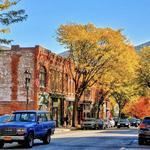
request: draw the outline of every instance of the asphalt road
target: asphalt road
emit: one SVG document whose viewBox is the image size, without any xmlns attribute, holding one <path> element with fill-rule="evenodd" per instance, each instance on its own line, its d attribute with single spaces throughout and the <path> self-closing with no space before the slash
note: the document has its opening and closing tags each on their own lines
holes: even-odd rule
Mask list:
<svg viewBox="0 0 150 150">
<path fill-rule="evenodd" d="M 119 129 L 97 130 L 81 130 L 65 132 L 60 133 L 52 136 L 52 140 L 50 144 L 48 145 L 44 145 L 41 141 L 37 140 L 36 140 L 34 145 L 32 149 L 35 150 L 149 150 L 150 148 L 150 143 L 149 145 L 145 145 L 139 146 L 137 140 L 137 129 L 133 128 L 135 129 Z M 5 144 L 4 149 L 15 150 L 13 149 L 21 150 L 25 149 L 19 145 L 15 143 L 13 144 Z"/>
</svg>

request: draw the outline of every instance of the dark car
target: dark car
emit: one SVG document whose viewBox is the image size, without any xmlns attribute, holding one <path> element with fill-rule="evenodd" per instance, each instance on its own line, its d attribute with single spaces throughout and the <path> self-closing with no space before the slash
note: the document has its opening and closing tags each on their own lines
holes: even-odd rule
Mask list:
<svg viewBox="0 0 150 150">
<path fill-rule="evenodd" d="M 123 127 L 127 127 L 130 128 L 130 124 L 129 120 L 125 118 L 126 119 L 122 118 L 120 119 L 119 119 L 117 124 L 117 128 Z"/>
<path fill-rule="evenodd" d="M 130 121 L 130 125 L 136 127 L 138 126 L 136 118 L 132 118 L 128 121 Z"/>
<path fill-rule="evenodd" d="M 141 122 L 141 119 L 136 119 L 137 125 L 139 126 Z"/>
<path fill-rule="evenodd" d="M 9 120 L 11 116 L 12 115 L 6 114 L 1 116 L 0 117 L 0 123 L 3 123 L 9 121 Z"/>
<path fill-rule="evenodd" d="M 148 141 L 150 141 L 150 115 L 149 117 L 145 117 L 141 123 L 139 127 L 138 137 L 138 141 L 139 145 L 141 145 Z"/>
<path fill-rule="evenodd" d="M 105 121 L 101 119 L 97 119 L 97 128 L 100 129 L 106 129 L 106 122 Z"/>
<path fill-rule="evenodd" d="M 128 121 L 130 121 L 130 125 L 132 126 L 137 127 L 140 125 L 141 120 L 136 118 L 132 118 Z"/>
</svg>

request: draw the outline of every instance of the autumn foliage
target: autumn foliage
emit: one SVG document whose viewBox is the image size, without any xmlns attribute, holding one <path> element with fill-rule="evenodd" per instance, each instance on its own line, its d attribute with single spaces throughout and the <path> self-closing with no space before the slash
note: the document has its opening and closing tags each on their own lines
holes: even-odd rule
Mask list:
<svg viewBox="0 0 150 150">
<path fill-rule="evenodd" d="M 146 116 L 150 116 L 150 98 L 142 97 L 137 101 L 128 103 L 125 107 L 124 109 L 124 113 L 128 115 L 130 115 L 138 118 L 142 118 Z"/>
</svg>

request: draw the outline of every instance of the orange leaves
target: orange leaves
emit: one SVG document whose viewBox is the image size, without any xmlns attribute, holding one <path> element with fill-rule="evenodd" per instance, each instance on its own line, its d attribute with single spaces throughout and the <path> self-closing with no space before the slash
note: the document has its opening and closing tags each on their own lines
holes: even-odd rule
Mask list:
<svg viewBox="0 0 150 150">
<path fill-rule="evenodd" d="M 138 101 L 128 103 L 125 107 L 124 109 L 124 113 L 138 118 L 142 118 L 146 116 L 150 116 L 150 99 L 145 97 L 141 97 Z"/>
</svg>

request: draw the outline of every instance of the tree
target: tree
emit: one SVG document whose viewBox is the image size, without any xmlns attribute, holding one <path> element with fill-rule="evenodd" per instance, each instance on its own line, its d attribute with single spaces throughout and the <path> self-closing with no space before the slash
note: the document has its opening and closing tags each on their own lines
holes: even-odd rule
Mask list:
<svg viewBox="0 0 150 150">
<path fill-rule="evenodd" d="M 27 18 L 27 15 L 25 14 L 25 10 L 22 9 L 18 10 L 10 10 L 11 7 L 15 5 L 17 5 L 17 3 L 21 0 L 16 1 L 6 0 L 0 0 L 0 22 L 2 26 L 9 26 L 11 24 L 21 22 Z M 12 40 L 4 39 L 5 38 L 0 38 L 0 43 L 3 44 L 9 44 L 13 41 Z M 0 31 L 1 34 L 8 33 L 10 32 L 10 29 L 8 28 L 1 28 Z"/>
<path fill-rule="evenodd" d="M 134 82 L 137 76 L 136 72 L 138 65 L 139 61 L 138 56 L 133 46 L 129 44 L 126 44 L 121 54 L 117 56 L 118 58 L 116 65 L 114 65 L 112 69 L 108 70 L 104 73 L 106 74 L 100 74 L 100 76 L 98 76 L 99 80 L 98 81 L 100 87 L 103 88 L 105 85 L 105 92 L 107 95 L 105 94 L 105 98 L 108 99 L 112 98 L 115 99 L 116 103 L 118 104 L 119 110 L 119 115 L 120 117 L 123 108 L 127 101 L 128 101 L 138 93 L 138 85 Z"/>
<path fill-rule="evenodd" d="M 139 84 L 139 88 L 141 89 L 140 94 L 143 96 L 147 96 L 149 95 L 150 81 L 150 47 L 146 47 L 142 49 L 141 50 L 139 54 L 140 58 L 140 60 L 139 67 L 137 71 L 138 75 L 137 80 Z"/>
<path fill-rule="evenodd" d="M 70 70 L 73 80 L 75 84 L 75 100 L 73 109 L 73 113 L 72 126 L 75 126 L 76 110 L 81 97 L 86 88 L 88 88 L 96 84 L 100 77 L 98 78 L 96 77 L 102 75 L 109 71 L 115 69 L 118 64 L 119 59 L 124 57 L 122 55 L 122 54 L 128 44 L 126 44 L 126 39 L 121 33 L 121 31 L 116 31 L 112 29 L 108 28 L 98 28 L 96 27 L 92 24 L 83 25 L 79 24 L 71 24 L 67 25 L 61 25 L 57 31 L 58 39 L 58 40 L 61 44 L 66 46 L 66 47 L 69 51 L 69 58 L 71 62 L 70 65 Z M 73 68 L 71 64 L 75 64 Z M 122 57 L 118 57 L 121 55 Z"/>
<path fill-rule="evenodd" d="M 131 116 L 139 118 L 144 118 L 145 116 L 149 116 L 150 114 L 150 99 L 146 97 L 142 97 L 138 99 L 138 100 L 127 103 L 124 109 L 123 110 L 124 113 Z"/>
</svg>

